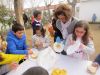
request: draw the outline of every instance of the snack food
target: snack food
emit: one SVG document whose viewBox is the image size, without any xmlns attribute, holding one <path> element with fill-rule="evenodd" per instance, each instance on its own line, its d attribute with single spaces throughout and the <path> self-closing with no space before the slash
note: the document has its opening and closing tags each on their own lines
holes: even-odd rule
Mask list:
<svg viewBox="0 0 100 75">
<path fill-rule="evenodd" d="M 34 59 L 35 58 L 37 58 L 37 54 L 33 53 L 35 54 L 33 54 L 30 56 Z"/>
<path fill-rule="evenodd" d="M 54 47 L 53 47 L 56 52 L 62 52 L 64 47 L 65 46 L 61 43 L 54 43 Z"/>
<path fill-rule="evenodd" d="M 52 75 L 67 75 L 67 73 L 65 69 L 60 69 L 56 68 L 58 69 L 54 69 L 51 74 Z"/>
<path fill-rule="evenodd" d="M 87 69 L 89 73 L 94 74 L 96 73 L 98 67 L 95 67 L 91 65 L 90 67 L 89 65 Z"/>
</svg>

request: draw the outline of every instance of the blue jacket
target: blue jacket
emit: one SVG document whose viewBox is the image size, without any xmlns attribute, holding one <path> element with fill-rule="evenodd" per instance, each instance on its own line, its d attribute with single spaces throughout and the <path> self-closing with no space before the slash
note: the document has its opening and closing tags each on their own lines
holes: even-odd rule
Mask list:
<svg viewBox="0 0 100 75">
<path fill-rule="evenodd" d="M 9 33 L 8 31 L 7 39 L 6 40 L 8 44 L 7 47 L 6 53 L 9 54 L 27 54 L 28 52 L 29 51 L 25 49 L 27 49 L 26 40 L 26 36 L 24 34 L 21 39 L 17 38 L 11 30 Z"/>
</svg>

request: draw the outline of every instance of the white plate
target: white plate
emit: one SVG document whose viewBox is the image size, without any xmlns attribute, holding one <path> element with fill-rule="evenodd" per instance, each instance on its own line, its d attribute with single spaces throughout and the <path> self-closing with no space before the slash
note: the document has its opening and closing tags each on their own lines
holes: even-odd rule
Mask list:
<svg viewBox="0 0 100 75">
<path fill-rule="evenodd" d="M 36 59 L 38 57 L 39 51 L 37 49 L 33 48 L 32 50 L 33 52 L 34 53 L 29 55 L 29 59 Z"/>
<path fill-rule="evenodd" d="M 64 48 L 64 45 L 62 43 L 57 43 L 55 42 L 53 47 L 56 53 L 57 52 L 62 52 Z M 60 48 L 57 47 L 58 44 L 60 45 Z"/>
</svg>

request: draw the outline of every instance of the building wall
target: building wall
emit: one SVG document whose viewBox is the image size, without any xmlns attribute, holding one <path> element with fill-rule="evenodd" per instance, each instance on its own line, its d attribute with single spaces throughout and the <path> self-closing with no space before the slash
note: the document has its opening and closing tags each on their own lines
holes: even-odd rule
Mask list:
<svg viewBox="0 0 100 75">
<path fill-rule="evenodd" d="M 80 4 L 79 17 L 79 18 L 83 20 L 92 21 L 92 17 L 93 13 L 95 13 L 97 17 L 97 20 L 95 21 L 100 22 L 100 0 L 88 0 L 86 1 L 81 1 Z"/>
</svg>

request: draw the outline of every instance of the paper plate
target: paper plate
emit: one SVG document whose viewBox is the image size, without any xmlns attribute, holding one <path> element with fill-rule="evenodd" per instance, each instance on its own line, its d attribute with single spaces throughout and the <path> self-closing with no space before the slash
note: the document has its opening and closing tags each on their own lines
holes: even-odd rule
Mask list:
<svg viewBox="0 0 100 75">
<path fill-rule="evenodd" d="M 29 59 L 36 59 L 38 57 L 39 51 L 37 49 L 33 48 L 32 50 L 33 52 L 34 53 L 29 55 Z"/>
<path fill-rule="evenodd" d="M 54 43 L 53 49 L 54 47 L 55 52 L 62 52 L 64 48 L 64 45 L 61 43 Z"/>
</svg>

